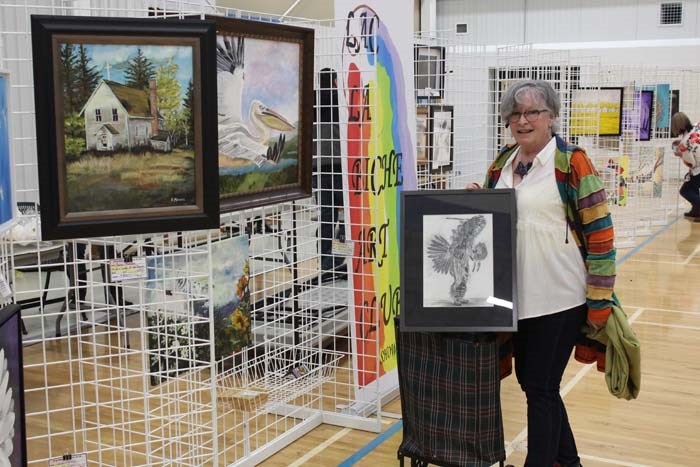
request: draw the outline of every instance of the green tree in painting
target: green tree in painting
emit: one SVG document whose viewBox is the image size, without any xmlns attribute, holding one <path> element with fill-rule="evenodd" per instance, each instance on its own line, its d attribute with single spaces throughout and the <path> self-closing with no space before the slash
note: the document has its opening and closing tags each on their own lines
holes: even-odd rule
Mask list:
<svg viewBox="0 0 700 467">
<path fill-rule="evenodd" d="M 188 84 L 187 90 L 183 104 L 184 117 L 185 119 L 187 128 L 185 134 L 185 146 L 189 146 L 193 144 L 194 132 L 194 93 L 193 81 L 191 79 Z"/>
<path fill-rule="evenodd" d="M 126 85 L 127 86 L 138 89 L 149 90 L 149 81 L 155 78 L 156 74 L 153 63 L 147 58 L 144 55 L 141 48 L 137 48 L 137 52 L 136 56 L 129 60 L 125 71 Z"/>
<path fill-rule="evenodd" d="M 156 73 L 158 100 L 158 107 L 165 120 L 165 126 L 166 130 L 170 136 L 173 147 L 178 146 L 181 136 L 185 134 L 187 130 L 187 121 L 184 109 L 182 107 L 182 97 L 180 85 L 176 77 L 179 66 L 171 61 L 166 65 L 161 65 L 158 69 Z"/>
<path fill-rule="evenodd" d="M 76 75 L 77 58 L 75 54 L 74 44 L 66 43 L 60 46 L 59 52 L 61 63 L 61 76 L 63 85 L 64 111 L 67 114 L 77 111 L 76 94 L 76 85 L 75 81 Z"/>
<path fill-rule="evenodd" d="M 100 81 L 100 72 L 92 66 L 84 44 L 80 44 L 78 48 L 78 53 L 76 67 L 76 76 L 75 80 L 76 88 L 76 101 L 77 105 L 76 110 L 78 113 L 87 102 Z"/>
</svg>

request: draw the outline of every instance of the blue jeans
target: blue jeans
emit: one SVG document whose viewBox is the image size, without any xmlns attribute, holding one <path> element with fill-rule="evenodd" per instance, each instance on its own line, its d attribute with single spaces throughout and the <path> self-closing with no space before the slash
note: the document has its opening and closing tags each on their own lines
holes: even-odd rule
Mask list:
<svg viewBox="0 0 700 467">
<path fill-rule="evenodd" d="M 580 461 L 564 404 L 559 394 L 561 380 L 581 327 L 585 323 L 587 309 L 585 304 L 580 306 L 550 315 L 534 318 L 520 320 L 518 332 L 514 336 L 514 349 L 516 377 L 527 398 L 528 440 L 528 452 L 524 467 L 551 467 L 556 462 L 563 466 L 577 466 Z"/>
<path fill-rule="evenodd" d="M 680 193 L 686 200 L 690 202 L 693 207 L 700 208 L 700 174 L 693 176 L 681 186 Z"/>
</svg>

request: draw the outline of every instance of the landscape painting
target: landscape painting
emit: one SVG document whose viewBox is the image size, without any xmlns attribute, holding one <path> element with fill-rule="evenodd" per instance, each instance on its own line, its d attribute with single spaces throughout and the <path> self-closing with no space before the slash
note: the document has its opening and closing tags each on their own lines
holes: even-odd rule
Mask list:
<svg viewBox="0 0 700 467">
<path fill-rule="evenodd" d="M 215 116 L 211 114 L 215 100 L 215 86 L 203 84 L 214 79 L 215 59 L 215 30 L 213 22 L 167 22 L 150 19 L 87 18 L 34 16 L 32 20 L 37 111 L 42 229 L 45 239 L 67 237 L 71 222 L 85 227 L 87 222 L 110 226 L 103 229 L 83 229 L 89 236 L 218 227 L 217 181 L 206 175 L 216 171 L 216 162 L 205 164 L 204 152 L 215 144 Z M 109 34 L 126 29 L 133 30 L 131 35 Z M 94 34 L 85 34 L 85 27 L 95 28 Z M 188 218 L 191 222 L 178 222 L 175 216 Z M 140 28 L 149 34 L 139 36 Z M 79 28 L 81 34 L 71 32 Z"/>
<path fill-rule="evenodd" d="M 308 90 L 313 81 L 312 70 L 313 30 L 224 18 L 217 18 L 217 83 L 218 153 L 220 202 L 222 211 L 230 211 L 304 197 L 310 195 L 310 111 L 313 100 Z"/>
</svg>

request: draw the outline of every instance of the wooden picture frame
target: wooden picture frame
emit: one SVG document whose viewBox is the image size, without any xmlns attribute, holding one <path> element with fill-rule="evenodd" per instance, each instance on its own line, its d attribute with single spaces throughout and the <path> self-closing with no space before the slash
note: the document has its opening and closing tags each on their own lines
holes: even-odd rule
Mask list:
<svg viewBox="0 0 700 467">
<path fill-rule="evenodd" d="M 414 81 L 416 97 L 421 98 L 443 98 L 445 90 L 446 60 L 446 48 L 441 46 L 414 45 L 414 71 L 415 81 Z"/>
<path fill-rule="evenodd" d="M 429 122 L 428 124 L 430 110 L 428 106 L 417 106 L 416 111 L 416 127 L 417 151 L 416 160 L 419 165 L 426 164 L 429 162 L 428 150 L 429 146 Z"/>
<path fill-rule="evenodd" d="M 218 128 L 219 191 L 221 212 L 229 212 L 310 197 L 312 192 L 312 137 L 314 91 L 313 87 L 314 29 L 223 17 L 210 16 L 216 23 L 217 36 Z"/>
<path fill-rule="evenodd" d="M 453 106 L 443 105 L 432 105 L 429 110 L 428 127 L 429 142 L 428 149 L 428 158 L 430 162 L 430 172 L 442 172 L 451 171 L 453 167 L 454 155 L 454 110 Z"/>
<path fill-rule="evenodd" d="M 14 422 L 10 432 L 12 441 L 10 444 L 12 451 L 9 456 L 9 465 L 15 466 L 26 467 L 27 463 L 27 452 L 24 393 L 24 378 L 23 374 L 21 308 L 16 304 L 11 304 L 0 308 L 0 422 L 8 419 L 8 415 L 14 416 Z M 0 439 L 0 445 L 6 445 L 7 439 Z M 2 413 L 4 407 L 7 413 Z M 0 428 L 5 428 L 0 424 Z M 4 431 L 0 429 L 0 434 Z"/>
<path fill-rule="evenodd" d="M 43 240 L 219 228 L 218 186 L 216 159 L 204 156 L 216 152 L 216 88 L 215 23 L 203 20 L 183 20 L 171 21 L 143 18 L 112 18 L 33 15 L 31 19 L 42 230 Z"/>
<path fill-rule="evenodd" d="M 517 329 L 516 221 L 517 215 L 514 189 L 484 189 L 471 191 L 459 190 L 435 190 L 403 191 L 401 202 L 401 321 L 401 331 L 470 332 L 513 331 Z"/>
<path fill-rule="evenodd" d="M 10 114 L 10 95 L 11 83 L 9 73 L 0 69 L 0 232 L 4 232 L 13 226 L 16 218 L 17 209 L 15 204 L 14 185 L 14 161 L 11 149 Z"/>
</svg>

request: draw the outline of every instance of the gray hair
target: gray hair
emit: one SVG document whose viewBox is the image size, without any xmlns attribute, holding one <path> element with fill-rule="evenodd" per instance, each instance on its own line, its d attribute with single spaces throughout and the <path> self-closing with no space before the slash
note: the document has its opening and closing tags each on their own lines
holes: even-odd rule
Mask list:
<svg viewBox="0 0 700 467">
<path fill-rule="evenodd" d="M 552 130 L 553 135 L 558 129 L 558 118 L 561 105 L 559 95 L 548 82 L 540 80 L 521 80 L 512 85 L 508 88 L 501 101 L 500 109 L 500 113 L 502 121 L 508 123 L 508 119 L 520 102 L 520 97 L 524 94 L 529 94 L 533 100 L 541 102 L 550 113 L 554 119 Z"/>
</svg>

